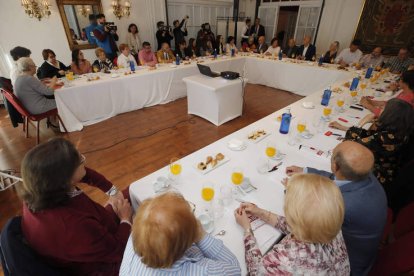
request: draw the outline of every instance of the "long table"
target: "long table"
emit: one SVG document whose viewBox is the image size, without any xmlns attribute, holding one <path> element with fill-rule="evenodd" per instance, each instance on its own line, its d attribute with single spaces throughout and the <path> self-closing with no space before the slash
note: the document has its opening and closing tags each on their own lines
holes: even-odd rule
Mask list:
<svg viewBox="0 0 414 276">
<path fill-rule="evenodd" d="M 315 124 L 322 115 L 322 108 L 320 104 L 323 90 L 320 90 L 288 106 L 201 149 L 181 159 L 181 164 L 183 168 L 179 183 L 172 188 L 178 190 L 188 200 L 194 203 L 197 209 L 203 209 L 204 204 L 201 195 L 202 186 L 206 181 L 215 183 L 216 198 L 220 196 L 220 188 L 224 186 L 233 187 L 230 178 L 233 167 L 239 167 L 243 168 L 245 176 L 249 177 L 256 190 L 246 195 L 243 200 L 252 202 L 263 208 L 283 216 L 284 188 L 281 183 L 282 179 L 286 177 L 285 168 L 290 165 L 309 166 L 325 170 L 330 170 L 330 156 L 319 156 L 306 147 L 313 147 L 325 151 L 331 151 L 339 142 L 336 136 L 324 136 L 324 132 L 328 130 L 327 122 L 321 127 Z M 241 267 L 243 276 L 247 273 L 244 255 L 243 232 L 234 219 L 233 211 L 240 203 L 234 200 L 230 206 L 226 208 L 223 217 L 215 219 L 214 235 L 223 230 L 227 231 L 224 236 L 216 236 L 236 255 Z M 169 172 L 167 165 L 157 171 L 136 181 L 130 185 L 130 194 L 134 210 L 138 207 L 140 201 L 156 195 L 153 185 L 157 178 L 162 176 L 167 177 Z M 275 172 L 264 174 L 258 172 L 256 166 L 265 156 L 265 149 L 268 141 L 274 142 L 278 150 L 286 155 L 280 168 Z M 334 105 L 339 97 L 344 97 L 346 102 L 345 112 L 331 115 L 331 120 L 335 120 L 340 117 L 349 121 L 346 125 L 354 125 L 360 120 L 354 117 L 362 117 L 367 114 L 367 110 L 360 111 L 348 108 L 351 101 L 348 89 L 342 86 L 343 82 L 331 83 L 332 87 L 341 87 L 344 92 L 340 95 L 334 92 L 331 101 Z M 220 152 L 231 160 L 204 175 L 195 166 L 209 155 L 214 155 Z M 314 136 L 310 139 L 302 139 L 300 143 L 295 145 L 289 145 L 289 140 L 293 138 L 295 134 L 296 125 L 299 120 L 307 120 L 307 127 Z M 290 108 L 293 116 L 290 135 L 284 135 L 278 132 L 280 125 L 277 119 L 286 109 Z M 272 134 L 257 143 L 247 139 L 249 133 L 262 129 Z M 232 151 L 227 146 L 228 142 L 233 139 L 245 140 L 247 147 L 244 151 Z M 311 102 L 315 104 L 315 109 L 307 109 L 303 107 L 303 102 Z M 374 94 L 374 89 L 368 89 L 365 94 L 370 95 Z M 343 131 L 331 130 L 335 133 L 345 135 Z M 384 100 L 390 98 L 385 95 L 378 99 Z M 271 161 L 273 165 L 280 161 Z"/>
<path fill-rule="evenodd" d="M 195 61 L 187 65 L 182 64 L 173 68 L 169 65 L 162 65 L 156 70 L 151 71 L 146 68 L 139 68 L 135 74 L 125 75 L 121 72 L 117 78 L 112 78 L 110 74 L 97 73 L 101 79 L 94 81 L 88 81 L 85 75 L 72 82 L 72 87 L 64 87 L 57 91 L 55 95 L 58 111 L 66 127 L 69 132 L 82 130 L 84 126 L 94 124 L 123 113 L 159 104 L 163 104 L 186 96 L 186 89 L 182 78 L 199 74 Z M 299 64 L 287 59 L 281 61 L 251 56 L 240 56 L 231 58 L 226 56 L 213 60 L 207 58 L 202 61 L 216 71 L 224 71 L 229 70 L 238 72 L 248 79 L 249 83 L 260 84 L 289 91 L 300 95 L 307 96 L 318 90 L 322 89 L 337 81 L 352 78 L 352 73 L 338 70 L 333 66 L 319 67 L 314 63 L 303 62 Z"/>
</svg>

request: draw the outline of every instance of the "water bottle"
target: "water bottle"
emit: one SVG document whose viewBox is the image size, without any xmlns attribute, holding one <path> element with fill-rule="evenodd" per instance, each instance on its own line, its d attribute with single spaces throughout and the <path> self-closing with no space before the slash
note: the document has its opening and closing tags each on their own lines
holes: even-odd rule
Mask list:
<svg viewBox="0 0 414 276">
<path fill-rule="evenodd" d="M 290 112 L 290 108 L 288 108 L 286 112 L 282 114 L 281 124 L 280 127 L 279 132 L 283 134 L 287 134 L 289 131 L 290 124 L 292 116 Z"/>
<path fill-rule="evenodd" d="M 282 60 L 283 54 L 282 55 L 282 50 L 280 50 L 278 55 L 278 59 L 281 60 Z"/>
<path fill-rule="evenodd" d="M 135 65 L 133 61 L 129 61 L 130 69 L 133 73 L 135 70 Z"/>
<path fill-rule="evenodd" d="M 175 62 L 177 66 L 180 65 L 180 58 L 178 54 L 176 54 L 176 61 Z"/>
<path fill-rule="evenodd" d="M 366 79 L 370 79 L 372 75 L 372 73 L 374 69 L 372 66 L 372 65 L 367 69 L 365 77 Z"/>
<path fill-rule="evenodd" d="M 318 63 L 319 64 L 317 65 L 322 66 L 323 62 L 323 55 L 319 58 Z"/>
<path fill-rule="evenodd" d="M 231 57 L 234 57 L 235 53 L 235 50 L 233 49 L 231 49 Z"/>
<path fill-rule="evenodd" d="M 330 105 L 329 104 L 330 99 L 332 92 L 331 87 L 328 87 L 324 92 L 322 98 L 321 105 L 326 106 Z"/>
<path fill-rule="evenodd" d="M 354 77 L 353 79 L 350 87 L 350 91 L 353 91 L 357 89 L 359 82 L 359 77 Z"/>
<path fill-rule="evenodd" d="M 213 54 L 214 55 L 214 59 L 217 59 L 217 51 L 215 48 Z"/>
</svg>

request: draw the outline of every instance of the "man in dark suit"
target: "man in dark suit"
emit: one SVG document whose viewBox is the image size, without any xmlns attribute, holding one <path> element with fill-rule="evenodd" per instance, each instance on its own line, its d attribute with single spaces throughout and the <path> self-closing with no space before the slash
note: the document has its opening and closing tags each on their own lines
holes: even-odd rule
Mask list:
<svg viewBox="0 0 414 276">
<path fill-rule="evenodd" d="M 331 160 L 331 167 L 332 173 L 311 168 L 302 168 L 295 166 L 287 167 L 286 171 L 288 175 L 299 173 L 312 173 L 325 176 L 333 180 L 340 189 L 344 199 L 345 207 L 345 215 L 342 227 L 342 233 L 347 247 L 350 263 L 352 275 L 367 275 L 375 260 L 377 252 L 381 239 L 387 216 L 387 201 L 385 193 L 378 181 L 371 172 L 374 162 L 374 157 L 371 151 L 367 148 L 355 142 L 345 141 L 337 146 L 333 152 Z"/>
<path fill-rule="evenodd" d="M 294 39 L 292 38 L 288 40 L 288 45 L 283 51 L 284 56 L 288 58 L 295 58 L 297 55 L 298 48 Z"/>
<path fill-rule="evenodd" d="M 265 38 L 264 36 L 260 36 L 258 40 L 258 44 L 256 50 L 255 48 L 254 52 L 259 53 L 265 53 L 268 48 L 268 46 L 265 42 Z"/>
<path fill-rule="evenodd" d="M 258 38 L 261 36 L 265 36 L 265 30 L 264 26 L 260 24 L 260 18 L 256 18 L 255 20 L 255 24 L 250 28 L 250 36 L 253 36 L 254 38 L 255 44 L 259 43 L 258 42 Z"/>
<path fill-rule="evenodd" d="M 311 61 L 313 57 L 315 57 L 316 52 L 316 48 L 315 46 L 311 44 L 311 37 L 309 36 L 305 36 L 303 41 L 303 45 L 301 45 L 298 49 L 297 54 L 297 58 L 299 59 Z"/>
</svg>

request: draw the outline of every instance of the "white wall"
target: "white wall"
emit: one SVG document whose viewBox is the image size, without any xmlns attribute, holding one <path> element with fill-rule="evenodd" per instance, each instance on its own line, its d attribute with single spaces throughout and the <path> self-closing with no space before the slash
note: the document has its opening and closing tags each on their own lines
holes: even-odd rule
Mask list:
<svg viewBox="0 0 414 276">
<path fill-rule="evenodd" d="M 239 12 L 244 12 L 246 17 L 251 17 L 249 18 L 254 19 L 255 15 L 256 1 L 254 0 L 240 0 L 239 3 Z"/>
<path fill-rule="evenodd" d="M 331 42 L 336 40 L 340 42 L 340 50 L 347 48 L 352 40 L 358 24 L 359 19 L 365 0 L 325 0 L 325 4 L 320 24 L 316 42 L 317 54 L 319 55 L 327 51 Z"/>
<path fill-rule="evenodd" d="M 10 1 L 0 0 L 0 14 L 3 24 L 0 24 L 0 75 L 8 77 L 9 74 L 11 58 L 9 55 L 9 50 L 16 46 L 23 46 L 29 48 L 32 52 L 32 57 L 36 64 L 40 65 L 43 61 L 41 54 L 43 49 L 48 48 L 54 50 L 59 60 L 66 64 L 70 64 L 71 57 L 71 53 L 67 39 L 55 0 L 50 0 L 52 15 L 47 19 L 38 20 L 27 16 L 20 4 L 20 1 Z M 113 21 L 117 25 L 121 43 L 125 41 L 128 26 L 131 22 L 137 24 L 140 31 L 141 41 L 148 41 L 155 46 L 155 40 L 156 22 L 160 20 L 165 20 L 165 4 L 164 0 L 131 0 L 132 9 L 130 17 L 118 20 L 113 14 L 111 6 L 111 0 L 102 0 L 102 5 L 107 21 Z M 90 50 L 84 50 L 85 57 L 90 60 L 95 60 L 94 49 Z"/>
</svg>

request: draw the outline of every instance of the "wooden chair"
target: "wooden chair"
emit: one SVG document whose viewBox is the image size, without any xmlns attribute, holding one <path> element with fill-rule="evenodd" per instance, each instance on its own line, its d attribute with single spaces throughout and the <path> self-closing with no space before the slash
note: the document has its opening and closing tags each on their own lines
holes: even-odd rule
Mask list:
<svg viewBox="0 0 414 276">
<path fill-rule="evenodd" d="M 39 125 L 40 121 L 51 116 L 56 116 L 66 133 L 68 131 L 67 130 L 65 126 L 58 113 L 57 109 L 53 109 L 47 112 L 40 114 L 38 114 L 34 115 L 28 112 L 26 108 L 22 105 L 19 99 L 11 92 L 3 88 L 2 87 L 1 91 L 5 97 L 16 109 L 23 117 L 24 118 L 23 129 L 26 133 L 26 138 L 30 137 L 29 136 L 29 127 L 28 122 L 32 121 L 36 122 L 37 136 L 37 143 L 38 145 L 40 141 L 39 132 Z"/>
</svg>

